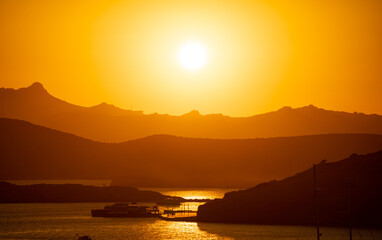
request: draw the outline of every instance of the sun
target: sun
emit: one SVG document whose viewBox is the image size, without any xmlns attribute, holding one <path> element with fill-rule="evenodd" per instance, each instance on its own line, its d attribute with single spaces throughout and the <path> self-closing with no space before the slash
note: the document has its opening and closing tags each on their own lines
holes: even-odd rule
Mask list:
<svg viewBox="0 0 382 240">
<path fill-rule="evenodd" d="M 204 64 L 205 66 L 207 55 L 206 50 L 201 44 L 195 43 L 189 43 L 182 46 L 179 52 L 179 60 L 182 66 L 186 68 L 191 70 L 195 70 L 201 68 Z"/>
</svg>

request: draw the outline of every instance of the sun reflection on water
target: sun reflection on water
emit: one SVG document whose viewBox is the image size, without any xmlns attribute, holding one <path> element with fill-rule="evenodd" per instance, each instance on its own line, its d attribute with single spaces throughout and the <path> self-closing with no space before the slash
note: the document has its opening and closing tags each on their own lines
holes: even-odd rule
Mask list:
<svg viewBox="0 0 382 240">
<path fill-rule="evenodd" d="M 106 203 L 82 203 L 48 204 L 0 204 L 0 239 L 27 239 L 74 240 L 78 239 L 77 235 L 88 235 L 94 240 L 116 240 L 139 239 L 149 240 L 180 239 L 236 239 L 247 240 L 251 239 L 264 240 L 292 240 L 297 238 L 311 240 L 315 240 L 315 228 L 304 226 L 269 226 L 238 224 L 203 223 L 166 221 L 156 218 L 92 218 L 90 214 L 90 209 L 95 209 L 103 207 Z M 322 233 L 327 239 L 336 240 L 344 239 L 344 233 L 348 233 L 347 229 L 341 228 L 322 228 Z M 362 229 L 355 229 L 355 231 L 359 231 L 362 237 L 354 236 L 353 240 L 382 239 L 382 231 L 378 230 Z"/>
<path fill-rule="evenodd" d="M 159 225 L 158 226 L 156 226 L 161 228 L 165 231 L 160 232 L 164 235 L 158 236 L 159 238 L 157 239 L 212 239 L 233 239 L 231 238 L 230 238 L 219 236 L 215 234 L 209 233 L 205 231 L 201 231 L 198 226 L 197 223 L 191 222 L 180 222 L 162 221 L 158 221 L 155 223 Z"/>
<path fill-rule="evenodd" d="M 181 197 L 187 199 L 208 199 L 223 198 L 225 193 L 238 190 L 239 189 L 220 189 L 222 188 L 216 189 L 212 188 L 194 189 L 187 189 L 181 188 L 177 189 L 171 188 L 151 188 L 149 189 L 143 189 L 146 190 L 151 190 L 159 192 L 165 195 L 176 196 Z"/>
</svg>

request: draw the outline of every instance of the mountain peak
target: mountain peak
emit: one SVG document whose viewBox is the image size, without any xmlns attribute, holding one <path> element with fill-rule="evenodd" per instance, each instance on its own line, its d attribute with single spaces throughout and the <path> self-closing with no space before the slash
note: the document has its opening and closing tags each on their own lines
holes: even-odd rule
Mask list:
<svg viewBox="0 0 382 240">
<path fill-rule="evenodd" d="M 200 111 L 194 110 L 191 111 L 187 113 L 182 115 L 184 116 L 197 117 L 202 115 L 198 112 Z"/>
<path fill-rule="evenodd" d="M 281 108 L 277 111 L 288 111 L 293 109 L 293 108 L 289 106 L 285 106 Z"/>
<path fill-rule="evenodd" d="M 39 82 L 35 82 L 28 88 L 44 88 L 43 85 Z"/>
<path fill-rule="evenodd" d="M 311 104 L 307 106 L 302 107 L 308 109 L 313 109 L 311 110 L 316 109 L 320 109 L 312 104 Z"/>
<path fill-rule="evenodd" d="M 24 89 L 38 93 L 47 93 L 47 91 L 44 87 L 40 82 L 34 82 L 33 84 L 26 88 Z"/>
<path fill-rule="evenodd" d="M 90 107 L 90 109 L 101 112 L 110 114 L 111 113 L 115 113 L 123 110 L 111 104 L 110 104 L 103 102 L 99 104 L 94 106 Z"/>
<path fill-rule="evenodd" d="M 305 110 L 312 111 L 321 109 L 317 107 L 311 104 L 306 106 L 295 108 L 293 108 L 289 106 L 285 106 L 279 109 L 278 111 L 285 112 L 293 110 Z"/>
<path fill-rule="evenodd" d="M 99 104 L 92 107 L 93 108 L 109 109 L 113 109 L 118 108 L 112 104 L 109 104 L 105 102 L 103 102 Z"/>
<path fill-rule="evenodd" d="M 141 111 L 126 110 L 115 106 L 115 105 L 103 102 L 99 104 L 88 108 L 94 112 L 103 113 L 101 114 L 118 115 L 120 116 L 125 115 L 141 115 L 144 113 Z"/>
</svg>

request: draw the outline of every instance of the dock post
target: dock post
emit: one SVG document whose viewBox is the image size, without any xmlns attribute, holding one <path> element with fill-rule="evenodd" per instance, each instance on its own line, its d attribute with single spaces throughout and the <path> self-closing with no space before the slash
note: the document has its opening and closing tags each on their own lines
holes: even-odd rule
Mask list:
<svg viewBox="0 0 382 240">
<path fill-rule="evenodd" d="M 348 216 L 349 232 L 349 239 L 352 240 L 352 224 L 351 213 L 350 196 L 351 198 L 350 191 L 350 184 L 348 180 L 347 185 L 347 200 Z"/>
</svg>

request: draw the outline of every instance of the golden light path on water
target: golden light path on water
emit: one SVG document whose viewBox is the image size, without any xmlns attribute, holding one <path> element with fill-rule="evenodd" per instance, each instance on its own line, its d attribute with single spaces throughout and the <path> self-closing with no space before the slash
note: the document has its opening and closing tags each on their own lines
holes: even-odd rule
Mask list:
<svg viewBox="0 0 382 240">
<path fill-rule="evenodd" d="M 164 221 L 156 218 L 91 218 L 90 209 L 98 209 L 112 203 L 33 203 L 31 204 L 0 204 L 0 239 L 14 239 L 69 240 L 77 240 L 79 235 L 88 235 L 94 240 L 119 240 L 136 239 L 151 240 L 156 239 L 160 240 L 169 239 L 227 239 L 286 240 L 303 239 L 312 240 L 316 239 L 314 226 L 272 226 L 244 224 L 231 224 Z M 152 188 L 140 190 L 151 190 L 160 192 L 167 195 L 183 197 L 187 199 L 222 198 L 225 193 L 236 189 L 219 189 L 209 188 L 199 189 L 169 188 Z M 374 229 L 354 229 L 353 240 L 382 239 L 382 231 Z M 326 239 L 337 240 L 347 239 L 348 229 L 344 228 L 328 228 L 322 227 L 321 232 Z M 189 202 L 177 207 L 171 207 L 175 210 L 184 208 L 192 210 L 196 210 L 203 203 L 197 202 Z M 83 183 L 100 186 L 109 184 L 105 181 L 90 181 L 82 182 L 78 180 L 70 183 Z M 20 184 L 34 184 L 42 181 L 16 181 Z M 65 183 L 60 180 L 53 180 L 48 183 Z M 148 205 L 156 203 L 139 203 L 138 204 Z M 162 210 L 169 207 L 159 206 Z"/>
<path fill-rule="evenodd" d="M 0 204 L 0 239 L 22 239 L 59 240 L 63 239 L 68 240 L 77 240 L 76 235 L 88 235 L 94 240 L 116 240 L 139 239 L 159 240 L 170 239 L 234 239 L 281 240 L 303 239 L 312 240 L 316 239 L 314 226 L 272 226 L 241 224 L 202 223 L 188 222 L 178 222 L 166 221 L 155 218 L 92 218 L 90 214 L 90 209 L 94 209 L 103 208 L 107 203 L 59 203 L 55 204 L 49 203 L 42 204 L 34 203 L 32 204 Z M 322 228 L 322 232 L 325 239 L 338 240 L 347 239 L 348 228 Z M 353 229 L 357 234 L 353 236 L 353 240 L 358 240 L 362 235 L 362 240 L 373 239 L 382 239 L 382 230 L 358 229 Z"/>
<path fill-rule="evenodd" d="M 103 207 L 106 203 L 61 203 L 59 204 L 0 204 L 0 239 L 22 239 L 77 240 L 79 235 L 88 235 L 94 240 L 120 240 L 135 239 L 152 240 L 156 239 L 160 240 L 171 239 L 232 239 L 283 240 L 301 239 L 312 240 L 316 239 L 314 226 L 272 226 L 241 224 L 202 223 L 188 222 L 178 222 L 166 221 L 155 218 L 92 218 L 90 215 L 90 209 L 99 208 Z M 346 239 L 348 229 L 344 228 L 322 228 L 322 232 L 325 239 L 338 240 Z M 382 235 L 382 231 L 378 230 L 362 229 L 354 229 L 355 234 L 352 239 L 357 240 L 362 236 L 362 240 L 373 239 L 381 239 Z"/>
<path fill-rule="evenodd" d="M 208 199 L 223 198 L 225 193 L 238 190 L 238 189 L 213 188 L 201 188 L 197 189 L 189 188 L 145 188 L 141 190 L 151 190 L 159 192 L 165 195 L 176 196 L 181 197 L 187 199 Z"/>
<path fill-rule="evenodd" d="M 196 200 L 205 199 L 209 199 L 213 200 L 214 199 L 223 198 L 225 193 L 238 190 L 238 189 L 213 188 L 200 188 L 196 189 L 190 188 L 141 188 L 141 190 L 150 190 L 162 193 L 162 194 L 172 196 L 181 197 L 185 199 L 198 199 Z M 206 202 L 186 202 L 177 207 L 168 207 L 160 206 L 159 208 L 162 210 L 167 209 L 180 210 L 184 210 L 184 209 L 193 211 L 197 211 L 199 206 Z M 187 213 L 180 216 L 176 215 L 176 217 L 196 216 L 196 213 Z"/>
</svg>

